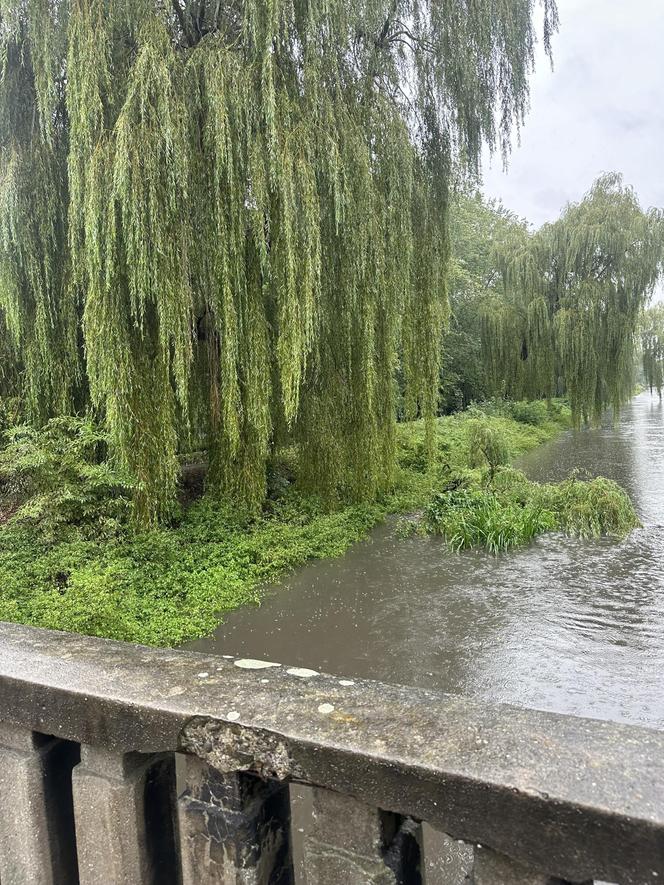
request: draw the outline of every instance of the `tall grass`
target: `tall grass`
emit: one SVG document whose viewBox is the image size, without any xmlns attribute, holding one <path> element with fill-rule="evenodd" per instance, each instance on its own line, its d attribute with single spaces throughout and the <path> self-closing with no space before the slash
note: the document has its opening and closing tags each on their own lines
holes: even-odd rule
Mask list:
<svg viewBox="0 0 664 885">
<path fill-rule="evenodd" d="M 537 505 L 533 506 L 502 499 L 493 491 L 477 489 L 460 489 L 436 494 L 426 509 L 425 521 L 429 530 L 443 536 L 455 551 L 476 547 L 483 547 L 494 553 L 524 545 L 543 532 L 555 528 L 555 519 L 552 512 Z"/>
<path fill-rule="evenodd" d="M 423 526 L 427 531 L 441 535 L 455 551 L 476 547 L 484 548 L 495 554 L 528 544 L 537 536 L 548 531 L 560 531 L 573 536 L 592 538 L 607 535 L 622 537 L 640 524 L 628 496 L 615 482 L 602 478 L 584 481 L 572 477 L 559 484 L 541 484 L 529 481 L 524 474 L 511 468 L 498 470 L 494 483 L 486 485 L 479 474 L 465 480 L 464 486 L 435 494 L 425 509 Z"/>
</svg>

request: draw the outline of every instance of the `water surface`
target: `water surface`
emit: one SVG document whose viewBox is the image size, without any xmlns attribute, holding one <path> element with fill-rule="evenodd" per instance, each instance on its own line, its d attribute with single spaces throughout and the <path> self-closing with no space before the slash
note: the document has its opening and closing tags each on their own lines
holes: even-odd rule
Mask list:
<svg viewBox="0 0 664 885">
<path fill-rule="evenodd" d="M 269 590 L 261 606 L 232 612 L 211 638 L 191 644 L 194 649 L 273 660 L 339 674 L 414 685 L 535 708 L 664 727 L 664 412 L 660 402 L 646 393 L 635 398 L 622 412 L 619 422 L 564 435 L 523 458 L 520 466 L 535 480 L 562 479 L 576 468 L 618 480 L 630 493 L 644 526 L 622 542 L 604 539 L 590 543 L 549 534 L 524 550 L 496 557 L 478 551 L 451 554 L 440 539 L 399 538 L 393 525 L 379 527 L 367 542 L 356 545 L 343 559 L 312 562 Z"/>
</svg>

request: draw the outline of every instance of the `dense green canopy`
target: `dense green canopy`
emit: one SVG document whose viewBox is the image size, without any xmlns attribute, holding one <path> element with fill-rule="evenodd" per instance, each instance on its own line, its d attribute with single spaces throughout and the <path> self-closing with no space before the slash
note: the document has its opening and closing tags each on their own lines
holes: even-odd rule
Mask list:
<svg viewBox="0 0 664 885">
<path fill-rule="evenodd" d="M 388 483 L 392 474 L 397 364 L 403 365 L 408 411 L 430 417 L 435 413 L 445 295 L 448 186 L 452 167 L 475 168 L 483 143 L 505 151 L 512 128 L 523 119 L 533 58 L 535 0 L 229 0 L 0 0 L 0 316 L 10 367 L 2 376 L 20 382 L 30 415 L 36 420 L 93 406 L 108 424 L 116 457 L 139 478 L 139 515 L 148 522 L 166 512 L 175 493 L 178 448 L 197 445 L 209 451 L 212 480 L 226 493 L 255 504 L 264 497 L 266 459 L 275 441 L 294 441 L 302 445 L 309 482 L 321 491 L 368 495 Z M 546 46 L 557 23 L 554 0 L 542 0 Z"/>
<path fill-rule="evenodd" d="M 483 347 L 493 386 L 516 398 L 549 396 L 556 392 L 567 392 L 576 421 L 599 418 L 608 405 L 616 410 L 632 394 L 639 315 L 653 292 L 661 271 L 664 242 L 664 224 L 660 210 L 643 211 L 632 189 L 624 185 L 620 176 L 611 173 L 600 177 L 581 203 L 568 205 L 559 220 L 530 235 L 519 229 L 501 253 L 506 295 L 489 299 L 483 320 Z"/>
<path fill-rule="evenodd" d="M 458 190 L 451 203 L 450 220 L 450 235 L 451 253 L 448 276 L 448 286 L 450 306 L 450 321 L 444 337 L 441 394 L 441 408 L 446 412 L 467 407 L 472 401 L 480 402 L 494 393 L 482 360 L 482 310 L 487 298 L 504 298 L 504 283 L 499 255 L 505 244 L 526 233 L 526 223 L 495 200 L 485 200 L 478 190 L 471 186 Z"/>
</svg>

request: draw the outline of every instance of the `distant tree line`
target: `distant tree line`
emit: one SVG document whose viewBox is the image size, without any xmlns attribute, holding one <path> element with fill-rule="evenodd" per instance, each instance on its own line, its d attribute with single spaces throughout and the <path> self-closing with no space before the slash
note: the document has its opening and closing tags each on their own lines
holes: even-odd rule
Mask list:
<svg viewBox="0 0 664 885">
<path fill-rule="evenodd" d="M 450 278 L 451 319 L 444 356 L 448 372 L 441 385 L 447 406 L 496 395 L 518 399 L 568 396 L 576 423 L 599 418 L 608 406 L 617 409 L 633 394 L 636 359 L 642 347 L 647 383 L 661 387 L 663 329 L 661 309 L 651 311 L 642 327 L 642 316 L 660 278 L 664 248 L 664 222 L 661 210 L 642 210 L 633 190 L 625 185 L 618 174 L 601 176 L 581 202 L 567 206 L 557 221 L 534 231 L 499 205 L 485 202 L 477 195 L 461 195 L 452 213 L 453 260 Z"/>
</svg>

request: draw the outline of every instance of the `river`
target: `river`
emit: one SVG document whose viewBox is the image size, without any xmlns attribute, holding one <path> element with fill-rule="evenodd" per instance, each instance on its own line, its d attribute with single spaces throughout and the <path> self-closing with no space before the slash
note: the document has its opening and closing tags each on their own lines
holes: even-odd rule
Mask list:
<svg viewBox="0 0 664 885">
<path fill-rule="evenodd" d="M 495 557 L 483 552 L 451 553 L 439 538 L 399 538 L 393 523 L 377 528 L 368 541 L 356 545 L 341 559 L 312 562 L 267 590 L 262 605 L 232 612 L 212 637 L 189 645 L 194 649 L 277 661 L 333 673 L 437 689 L 491 701 L 664 728 L 664 409 L 658 399 L 645 392 L 628 403 L 615 424 L 609 419 L 602 427 L 567 433 L 524 457 L 519 465 L 533 480 L 560 480 L 576 468 L 617 480 L 630 493 L 644 526 L 624 540 L 581 541 L 553 534 L 542 537 L 526 549 Z"/>
</svg>

